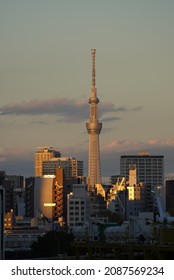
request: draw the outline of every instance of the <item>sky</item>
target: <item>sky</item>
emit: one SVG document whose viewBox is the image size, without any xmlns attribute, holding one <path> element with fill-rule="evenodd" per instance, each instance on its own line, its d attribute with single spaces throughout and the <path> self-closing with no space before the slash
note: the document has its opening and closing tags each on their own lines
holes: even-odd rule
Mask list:
<svg viewBox="0 0 174 280">
<path fill-rule="evenodd" d="M 135 154 L 139 152 L 149 152 L 155 155 L 164 155 L 165 169 L 166 176 L 174 176 L 174 133 L 173 129 L 174 111 L 174 32 L 174 0 L 168 0 L 87 0 L 29 0 L 0 0 L 0 37 L 1 42 L 0 55 L 1 59 L 0 68 L 0 170 L 5 170 L 8 175 L 14 174 L 28 176 L 34 175 L 34 154 L 37 148 L 43 146 L 51 146 L 60 151 L 63 156 L 71 156 L 84 161 L 84 174 L 87 175 L 88 146 L 88 135 L 86 129 L 86 123 L 89 119 L 89 106 L 88 102 L 91 88 L 91 49 L 96 48 L 96 83 L 98 98 L 99 120 L 104 124 L 100 136 L 101 168 L 103 177 L 120 173 L 120 155 Z"/>
</svg>

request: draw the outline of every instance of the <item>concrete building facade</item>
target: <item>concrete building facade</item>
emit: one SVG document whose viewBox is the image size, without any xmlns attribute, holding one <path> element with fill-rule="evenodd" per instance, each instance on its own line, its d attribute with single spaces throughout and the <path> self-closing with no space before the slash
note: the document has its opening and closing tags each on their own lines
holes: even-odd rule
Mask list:
<svg viewBox="0 0 174 280">
<path fill-rule="evenodd" d="M 67 179 L 68 178 L 82 176 L 83 176 L 83 161 L 78 160 L 72 157 L 61 157 L 59 158 L 53 158 L 49 160 L 45 161 L 42 162 L 42 165 L 43 175 L 55 175 L 56 173 L 56 169 L 58 168 L 62 168 L 64 169 L 64 173 Z"/>
<path fill-rule="evenodd" d="M 68 193 L 67 202 L 67 226 L 71 229 L 76 226 L 81 226 L 88 223 L 90 216 L 90 199 L 87 193 L 87 185 L 83 184 L 78 184 L 73 186 L 73 192 L 69 194 Z"/>
<path fill-rule="evenodd" d="M 45 177 L 41 178 L 37 178 L 35 179 L 34 194 L 34 217 L 36 218 L 40 216 L 41 215 L 45 216 L 47 219 L 51 219 L 52 220 L 54 216 L 54 208 L 55 204 L 54 199 L 53 185 L 54 177 Z"/>
<path fill-rule="evenodd" d="M 137 171 L 137 181 L 143 183 L 145 191 L 145 210 L 150 212 L 154 210 L 154 203 L 152 193 L 153 188 L 159 186 L 164 186 L 164 156 L 160 155 L 152 155 L 148 153 L 140 153 L 136 155 L 125 155 L 121 156 L 120 161 L 120 172 L 121 176 L 124 176 L 128 181 L 129 177 L 129 169 L 131 164 L 132 164 L 136 165 Z"/>
<path fill-rule="evenodd" d="M 132 216 L 136 216 L 138 217 L 140 212 L 144 212 L 145 208 L 145 204 L 144 187 L 142 183 L 140 181 L 138 184 L 137 179 L 137 172 L 136 165 L 132 165 L 130 166 L 129 175 L 129 182 L 127 186 L 127 190 L 128 190 L 127 194 L 126 207 L 126 218 L 128 219 Z"/>
<path fill-rule="evenodd" d="M 3 182 L 3 186 L 5 190 L 5 211 L 6 213 L 11 211 L 12 208 L 15 216 L 20 215 L 20 209 L 19 204 L 22 204 L 23 202 L 23 212 L 24 210 L 24 201 L 25 193 L 24 182 L 24 178 L 23 176 L 15 175 L 6 175 Z"/>
</svg>

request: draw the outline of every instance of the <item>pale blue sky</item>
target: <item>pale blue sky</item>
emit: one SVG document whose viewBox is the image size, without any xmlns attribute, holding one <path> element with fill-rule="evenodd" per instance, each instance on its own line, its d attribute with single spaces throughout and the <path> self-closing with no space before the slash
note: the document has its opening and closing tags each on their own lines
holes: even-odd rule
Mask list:
<svg viewBox="0 0 174 280">
<path fill-rule="evenodd" d="M 173 77 L 174 69 L 174 0 L 168 0 L 87 0 L 29 0 L 0 0 L 0 34 L 1 42 L 0 55 L 1 59 L 0 70 L 0 130 L 0 169 L 6 169 L 7 173 L 14 172 L 32 176 L 34 152 L 37 146 L 53 146 L 60 150 L 63 155 L 75 156 L 85 161 L 85 169 L 87 169 L 88 136 L 86 132 L 85 124 L 88 120 L 88 99 L 90 94 L 91 80 L 91 48 L 96 48 L 96 85 L 98 90 L 100 118 L 103 123 L 103 128 L 100 137 L 102 172 L 105 177 L 119 172 L 119 160 L 120 154 L 133 153 L 140 151 L 150 151 L 154 154 L 164 154 L 166 165 L 166 173 L 174 173 L 174 134 L 173 129 L 174 109 L 174 81 Z"/>
</svg>

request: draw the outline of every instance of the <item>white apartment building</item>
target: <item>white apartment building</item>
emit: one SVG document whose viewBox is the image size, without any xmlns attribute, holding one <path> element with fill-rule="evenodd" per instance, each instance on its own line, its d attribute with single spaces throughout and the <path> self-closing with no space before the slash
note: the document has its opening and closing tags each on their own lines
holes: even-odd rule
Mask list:
<svg viewBox="0 0 174 280">
<path fill-rule="evenodd" d="M 71 229 L 76 226 L 79 226 L 84 225 L 87 223 L 88 223 L 90 215 L 90 199 L 87 193 L 87 185 L 83 184 L 76 184 L 78 185 L 73 185 L 73 192 L 67 195 L 67 226 Z"/>
</svg>

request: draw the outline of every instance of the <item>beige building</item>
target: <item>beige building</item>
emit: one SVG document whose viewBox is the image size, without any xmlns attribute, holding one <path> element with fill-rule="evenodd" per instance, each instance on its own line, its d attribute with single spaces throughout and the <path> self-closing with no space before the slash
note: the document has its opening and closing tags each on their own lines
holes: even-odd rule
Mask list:
<svg viewBox="0 0 174 280">
<path fill-rule="evenodd" d="M 61 156 L 60 152 L 54 150 L 53 147 L 39 147 L 35 153 L 35 177 L 42 177 L 43 174 L 42 169 L 42 163 L 43 161 L 47 161 L 53 158 L 54 157 L 61 157 Z"/>
<path fill-rule="evenodd" d="M 129 183 L 127 187 L 128 193 L 126 209 L 127 218 L 129 218 L 131 216 L 138 216 L 140 212 L 144 211 L 145 207 L 144 187 L 144 186 L 140 181 L 138 184 L 137 179 L 137 170 L 136 165 L 132 164 L 129 167 Z"/>
<path fill-rule="evenodd" d="M 136 166 L 130 166 L 129 175 L 129 185 L 127 186 L 128 192 L 128 200 L 140 200 L 140 189 L 141 185 L 139 183 L 137 186 L 137 171 Z"/>
</svg>

